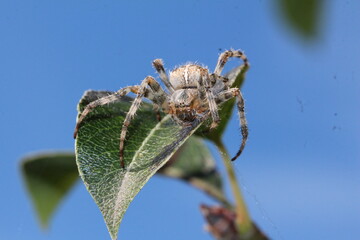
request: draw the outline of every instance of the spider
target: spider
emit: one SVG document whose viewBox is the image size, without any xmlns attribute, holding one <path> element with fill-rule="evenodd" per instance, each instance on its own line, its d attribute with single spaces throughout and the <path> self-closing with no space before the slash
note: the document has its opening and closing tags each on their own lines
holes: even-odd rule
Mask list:
<svg viewBox="0 0 360 240">
<path fill-rule="evenodd" d="M 123 123 L 120 138 L 119 154 L 121 167 L 125 168 L 124 157 L 124 144 L 127 131 L 129 125 L 140 105 L 144 97 L 152 101 L 156 110 L 161 109 L 165 114 L 170 114 L 175 121 L 181 125 L 189 125 L 196 119 L 201 117 L 210 112 L 212 119 L 212 123 L 210 128 L 214 128 L 219 124 L 220 120 L 218 109 L 219 105 L 234 97 L 237 99 L 237 107 L 239 115 L 242 137 L 242 142 L 236 155 L 230 160 L 234 161 L 240 156 L 245 146 L 248 136 L 248 129 L 244 109 L 244 100 L 241 92 L 239 88 L 231 88 L 232 83 L 228 79 L 222 76 L 221 73 L 228 59 L 234 57 L 242 59 L 244 63 L 243 67 L 248 66 L 248 60 L 243 52 L 236 50 L 229 50 L 220 54 L 214 72 L 210 73 L 206 67 L 191 63 L 180 66 L 171 71 L 168 77 L 166 73 L 161 59 L 155 59 L 152 63 L 162 81 L 166 87 L 166 92 L 152 76 L 148 76 L 138 85 L 125 87 L 108 96 L 100 98 L 88 104 L 78 118 L 74 133 L 74 138 L 76 138 L 79 129 L 85 117 L 95 108 L 115 101 L 127 94 L 131 92 L 137 95 L 132 103 Z"/>
</svg>

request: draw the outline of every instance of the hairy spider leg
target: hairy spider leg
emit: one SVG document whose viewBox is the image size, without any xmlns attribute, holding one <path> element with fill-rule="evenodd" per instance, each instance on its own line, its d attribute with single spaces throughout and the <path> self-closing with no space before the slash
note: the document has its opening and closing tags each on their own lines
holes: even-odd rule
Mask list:
<svg viewBox="0 0 360 240">
<path fill-rule="evenodd" d="M 161 115 L 161 111 L 159 110 L 164 110 L 166 113 L 167 109 L 167 105 L 162 104 L 165 102 L 165 101 L 168 95 L 166 92 L 161 89 L 158 92 L 154 93 L 152 89 L 146 89 L 145 91 L 144 98 L 146 98 L 153 102 L 153 109 L 156 114 L 156 118 L 158 122 L 160 122 L 162 118 Z M 136 92 L 135 92 L 136 94 L 138 93 Z M 164 107 L 164 109 L 161 108 Z"/>
<path fill-rule="evenodd" d="M 160 78 L 165 85 L 166 87 L 171 93 L 174 92 L 174 88 L 171 83 L 170 84 L 169 78 L 166 73 L 164 68 L 163 61 L 160 59 L 155 59 L 152 63 L 154 68 L 155 68 L 158 73 Z"/>
<path fill-rule="evenodd" d="M 206 92 L 203 82 L 203 77 L 201 77 L 197 82 L 196 80 L 196 84 L 198 91 L 199 89 L 199 98 L 202 100 L 206 100 Z"/>
<path fill-rule="evenodd" d="M 156 114 L 156 118 L 159 123 L 162 119 L 161 112 L 160 111 L 160 107 L 159 106 L 154 104 L 154 110 Z"/>
<path fill-rule="evenodd" d="M 108 96 L 103 97 L 89 103 L 82 112 L 77 121 L 73 136 L 75 139 L 77 135 L 77 134 L 82 122 L 89 113 L 93 111 L 96 107 L 108 104 L 115 101 L 124 96 L 130 92 L 137 92 L 137 87 L 139 86 L 130 86 L 123 88 Z"/>
<path fill-rule="evenodd" d="M 234 57 L 241 58 L 243 61 L 245 66 L 249 65 L 248 64 L 248 62 L 247 58 L 243 52 L 238 50 L 228 50 L 224 52 L 219 56 L 217 64 L 215 68 L 214 74 L 220 76 L 223 69 L 229 58 Z"/>
<path fill-rule="evenodd" d="M 245 105 L 243 97 L 241 92 L 240 89 L 236 88 L 232 88 L 219 94 L 216 98 L 216 104 L 220 104 L 234 97 L 238 98 L 237 99 L 237 106 L 240 123 L 241 129 L 242 138 L 242 142 L 240 148 L 236 154 L 231 160 L 232 161 L 236 160 L 241 154 L 244 149 L 246 142 L 248 138 L 248 130 L 247 121 L 245 115 Z"/>
<path fill-rule="evenodd" d="M 125 168 L 124 155 L 124 144 L 128 127 L 136 112 L 139 108 L 143 98 L 147 92 L 147 86 L 149 86 L 152 91 L 153 96 L 151 97 L 153 102 L 157 105 L 162 105 L 162 104 L 165 100 L 167 96 L 167 95 L 161 87 L 159 83 L 153 78 L 153 77 L 149 76 L 143 80 L 138 89 L 137 94 L 137 95 L 130 108 L 127 114 L 123 123 L 121 132 L 120 137 L 119 154 L 120 160 L 120 164 L 122 168 Z"/>
<path fill-rule="evenodd" d="M 213 85 L 215 84 L 217 80 L 219 80 L 225 83 L 226 86 L 229 81 L 230 80 L 226 77 L 213 73 L 211 74 L 210 75 L 211 81 Z"/>
<path fill-rule="evenodd" d="M 213 121 L 210 127 L 211 128 L 215 128 L 218 124 L 220 122 L 220 118 L 218 113 L 218 109 L 215 100 L 214 92 L 213 94 L 212 88 L 214 84 L 215 83 L 211 82 L 211 78 L 207 70 L 208 69 L 203 69 L 202 74 L 201 80 L 204 86 L 205 86 L 205 90 L 206 98 L 208 102 L 210 111 Z"/>
</svg>

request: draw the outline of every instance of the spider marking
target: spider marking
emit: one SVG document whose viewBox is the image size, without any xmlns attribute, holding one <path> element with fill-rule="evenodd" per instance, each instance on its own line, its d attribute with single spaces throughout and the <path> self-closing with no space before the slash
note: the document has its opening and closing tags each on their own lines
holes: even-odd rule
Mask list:
<svg viewBox="0 0 360 240">
<path fill-rule="evenodd" d="M 234 161 L 240 156 L 245 146 L 248 136 L 248 129 L 244 109 L 244 100 L 241 92 L 239 88 L 231 88 L 232 82 L 221 75 L 223 69 L 229 58 L 239 58 L 243 60 L 243 67 L 248 66 L 248 62 L 247 58 L 243 52 L 236 50 L 229 50 L 220 54 L 214 72 L 210 74 L 207 68 L 196 64 L 188 64 L 180 66 L 171 71 L 169 77 L 166 73 L 161 59 L 157 59 L 153 61 L 153 65 L 158 73 L 161 80 L 166 87 L 166 92 L 153 77 L 149 76 L 144 79 L 140 85 L 130 86 L 121 89 L 111 95 L 100 98 L 88 104 L 78 118 L 74 132 L 74 138 L 76 138 L 79 129 L 85 117 L 95 108 L 115 101 L 132 91 L 136 96 L 125 118 L 120 135 L 119 155 L 121 168 L 125 168 L 124 157 L 124 144 L 128 127 L 130 124 L 144 97 L 153 102 L 155 111 L 162 110 L 165 114 L 170 114 L 175 121 L 181 125 L 189 125 L 196 119 L 203 117 L 209 111 L 212 118 L 211 128 L 215 128 L 220 121 L 218 110 L 219 105 L 234 97 L 237 99 L 237 106 L 241 128 L 242 142 L 238 151 L 231 160 Z"/>
</svg>

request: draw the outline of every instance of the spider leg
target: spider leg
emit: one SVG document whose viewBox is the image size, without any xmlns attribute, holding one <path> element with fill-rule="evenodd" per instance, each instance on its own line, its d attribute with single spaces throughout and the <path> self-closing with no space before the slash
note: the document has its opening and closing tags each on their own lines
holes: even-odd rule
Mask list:
<svg viewBox="0 0 360 240">
<path fill-rule="evenodd" d="M 174 89 L 171 83 L 170 82 L 168 77 L 166 73 L 164 68 L 163 61 L 160 59 L 155 59 L 152 63 L 154 68 L 155 68 L 158 73 L 160 78 L 167 88 L 171 93 L 174 92 Z"/>
<path fill-rule="evenodd" d="M 217 74 L 214 73 L 210 74 L 210 75 L 212 79 L 212 82 L 216 83 L 216 80 L 219 80 L 226 84 L 228 83 L 229 79 L 226 77 L 219 75 L 215 75 Z"/>
<path fill-rule="evenodd" d="M 215 97 L 213 91 L 212 92 L 212 87 L 214 83 L 211 80 L 211 78 L 208 72 L 204 68 L 204 71 L 202 71 L 202 75 L 201 79 L 203 84 L 205 87 L 205 95 L 208 102 L 210 111 L 213 121 L 210 127 L 211 128 L 215 128 L 218 124 L 220 122 L 220 118 L 218 113 L 218 109 L 215 101 Z"/>
<path fill-rule="evenodd" d="M 219 75 L 214 74 L 216 73 L 211 73 L 213 74 L 210 74 L 211 81 L 214 86 L 213 87 L 214 95 L 216 95 L 221 92 L 225 90 L 228 90 L 231 85 L 230 83 L 229 85 L 229 78 Z"/>
<path fill-rule="evenodd" d="M 154 110 L 156 113 L 156 117 L 158 122 L 160 122 L 162 119 L 160 112 L 160 109 L 158 105 L 154 105 Z"/>
<path fill-rule="evenodd" d="M 120 162 L 121 167 L 123 168 L 125 167 L 124 158 L 124 144 L 128 127 L 136 112 L 139 108 L 142 101 L 142 98 L 148 95 L 149 99 L 153 101 L 157 105 L 161 105 L 165 100 L 167 95 L 161 87 L 159 83 L 152 77 L 148 75 L 142 82 L 138 89 L 136 98 L 133 102 L 127 114 L 123 123 L 120 138 L 119 152 Z M 149 85 L 152 94 L 148 94 L 147 88 Z"/>
<path fill-rule="evenodd" d="M 123 96 L 124 96 L 130 92 L 136 92 L 137 90 L 137 86 L 130 86 L 121 89 L 111 95 L 100 98 L 88 104 L 82 112 L 77 121 L 73 136 L 75 139 L 77 136 L 77 134 L 82 122 L 89 113 L 93 111 L 96 107 L 108 104 L 117 100 Z"/>
<path fill-rule="evenodd" d="M 223 92 L 217 96 L 216 101 L 217 104 L 220 104 L 234 97 L 238 98 L 237 99 L 237 105 L 240 122 L 242 138 L 242 142 L 240 148 L 236 154 L 231 160 L 232 161 L 236 160 L 241 154 L 245 147 L 248 136 L 248 130 L 247 121 L 245 115 L 245 110 L 244 100 L 241 91 L 237 88 L 232 88 L 228 90 Z"/>
<path fill-rule="evenodd" d="M 160 111 L 161 109 L 165 112 L 169 111 L 168 110 L 168 107 L 166 103 L 166 99 L 168 95 L 164 90 L 160 88 L 156 93 L 151 89 L 146 89 L 145 92 L 144 97 L 152 101 L 153 103 L 153 110 L 155 111 L 158 122 L 160 122 L 162 118 L 161 117 Z"/>
<path fill-rule="evenodd" d="M 205 72 L 206 73 L 201 73 L 201 77 L 200 79 L 196 81 L 196 85 L 199 92 L 199 98 L 202 100 L 206 100 L 206 91 L 204 86 L 204 82 L 203 78 L 205 78 L 207 73 Z"/>
<path fill-rule="evenodd" d="M 215 68 L 214 74 L 220 76 L 223 69 L 229 58 L 234 57 L 241 58 L 243 61 L 245 66 L 249 65 L 248 64 L 248 62 L 247 58 L 244 53 L 238 50 L 228 50 L 224 52 L 219 56 L 217 64 Z"/>
</svg>

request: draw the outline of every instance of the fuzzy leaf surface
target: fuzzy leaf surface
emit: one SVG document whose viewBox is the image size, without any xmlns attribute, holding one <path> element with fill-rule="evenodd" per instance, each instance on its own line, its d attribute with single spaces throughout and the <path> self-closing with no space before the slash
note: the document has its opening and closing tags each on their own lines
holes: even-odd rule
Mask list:
<svg viewBox="0 0 360 240">
<path fill-rule="evenodd" d="M 22 160 L 21 168 L 26 186 L 34 205 L 37 215 L 40 220 L 41 226 L 45 228 L 50 224 L 51 218 L 59 203 L 66 197 L 69 190 L 78 182 L 74 179 L 78 179 L 78 171 L 75 154 L 66 151 L 55 151 L 53 152 L 45 152 L 35 154 Z M 167 177 L 179 179 L 199 189 L 225 205 L 230 205 L 224 196 L 221 177 L 215 165 L 215 161 L 212 156 L 208 148 L 202 139 L 194 136 L 191 136 L 177 151 L 163 167 L 159 169 L 157 173 Z M 54 194 L 58 188 L 53 183 L 54 176 L 61 183 L 67 183 L 66 189 L 59 194 Z M 43 189 L 42 185 L 47 185 L 52 190 L 48 191 Z M 56 197 L 56 201 L 51 201 Z"/>
<path fill-rule="evenodd" d="M 120 223 L 130 203 L 149 179 L 167 162 L 172 155 L 200 125 L 201 121 L 196 121 L 191 125 L 184 127 L 177 125 L 169 116 L 165 116 L 161 122 L 157 122 L 156 115 L 149 104 L 143 104 L 132 121 L 128 129 L 124 150 L 125 169 L 120 166 L 119 155 L 119 137 L 123 121 L 131 104 L 131 98 L 123 97 L 121 101 L 98 107 L 86 117 L 79 130 L 76 142 L 76 159 L 81 177 L 102 213 L 112 239 L 117 239 L 117 234 Z M 108 92 L 87 91 L 80 101 L 79 106 L 80 112 L 90 102 L 110 93 Z"/>
</svg>

